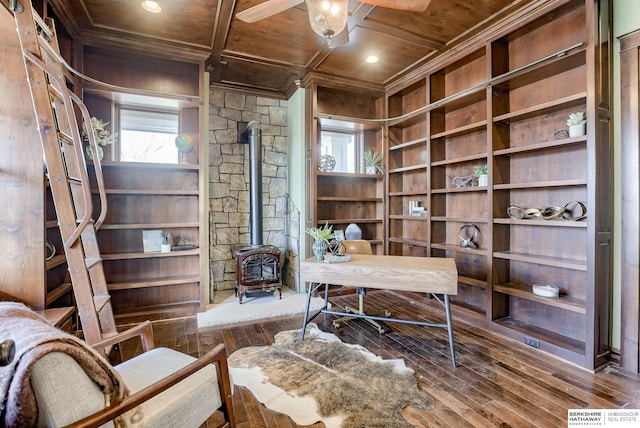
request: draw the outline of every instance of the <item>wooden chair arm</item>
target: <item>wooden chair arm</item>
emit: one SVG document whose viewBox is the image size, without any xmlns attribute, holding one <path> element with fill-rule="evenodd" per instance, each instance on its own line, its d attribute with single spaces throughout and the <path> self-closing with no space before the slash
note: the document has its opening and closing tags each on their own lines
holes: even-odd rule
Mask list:
<svg viewBox="0 0 640 428">
<path fill-rule="evenodd" d="M 141 337 L 142 347 L 144 352 L 154 348 L 154 343 L 152 325 L 150 321 L 146 321 L 140 324 L 101 341 L 91 344 L 92 347 L 100 352 L 104 352 L 105 349 L 108 349 L 115 345 L 135 337 L 139 336 Z"/>
<path fill-rule="evenodd" d="M 138 406 L 178 383 L 201 369 L 207 365 L 213 363 L 217 363 L 218 377 L 221 389 L 221 395 L 223 406 L 231 406 L 231 393 L 227 362 L 226 349 L 224 344 L 219 344 L 214 349 L 198 359 L 174 373 L 126 398 L 122 401 L 105 408 L 68 426 L 68 428 L 79 428 L 98 427 L 113 419 Z M 236 425 L 233 421 L 231 426 Z M 225 424 L 221 426 L 229 426 Z"/>
</svg>

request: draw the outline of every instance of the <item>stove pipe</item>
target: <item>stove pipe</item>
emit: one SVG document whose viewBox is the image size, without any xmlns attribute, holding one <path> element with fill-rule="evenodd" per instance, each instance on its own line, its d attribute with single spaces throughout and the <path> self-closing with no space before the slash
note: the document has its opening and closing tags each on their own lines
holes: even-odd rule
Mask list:
<svg viewBox="0 0 640 428">
<path fill-rule="evenodd" d="M 249 146 L 250 178 L 250 233 L 251 247 L 259 247 L 263 245 L 263 215 L 262 192 L 262 161 L 261 138 L 261 131 L 260 124 L 256 121 L 250 121 L 247 125 L 245 132 Z"/>
</svg>

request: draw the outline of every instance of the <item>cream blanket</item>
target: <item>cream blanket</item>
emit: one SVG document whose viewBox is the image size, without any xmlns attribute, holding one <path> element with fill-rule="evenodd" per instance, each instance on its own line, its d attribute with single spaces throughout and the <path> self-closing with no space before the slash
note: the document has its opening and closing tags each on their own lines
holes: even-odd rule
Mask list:
<svg viewBox="0 0 640 428">
<path fill-rule="evenodd" d="M 31 426 L 37 421 L 37 405 L 30 383 L 30 375 L 33 364 L 49 352 L 63 352 L 74 358 L 85 371 L 101 388 L 105 394 L 105 403 L 121 401 L 126 395 L 126 389 L 119 375 L 103 357 L 84 342 L 72 335 L 63 332 L 50 325 L 44 319 L 21 303 L 7 302 L 0 302 L 0 341 L 10 339 L 15 342 L 16 354 L 11 364 L 0 368 L 0 426 L 14 427 Z"/>
</svg>

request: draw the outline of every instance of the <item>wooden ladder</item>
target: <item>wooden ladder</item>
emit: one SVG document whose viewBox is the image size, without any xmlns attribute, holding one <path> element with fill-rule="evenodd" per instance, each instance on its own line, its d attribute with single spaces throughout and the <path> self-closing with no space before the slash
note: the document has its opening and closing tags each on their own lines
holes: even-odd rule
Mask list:
<svg viewBox="0 0 640 428">
<path fill-rule="evenodd" d="M 93 198 L 85 161 L 80 126 L 85 125 L 89 135 L 89 143 L 93 153 L 97 153 L 89 112 L 80 98 L 68 89 L 67 82 L 73 82 L 71 75 L 65 76 L 54 25 L 51 20 L 44 21 L 33 9 L 30 0 L 20 4 L 13 0 L 12 4 L 21 46 L 34 109 L 49 180 L 80 320 L 85 342 L 92 344 L 116 334 L 116 327 L 96 236 L 96 232 L 106 216 L 106 197 L 99 158 L 94 157 L 95 174 L 100 200 L 100 213 L 95 223 L 93 217 Z"/>
</svg>

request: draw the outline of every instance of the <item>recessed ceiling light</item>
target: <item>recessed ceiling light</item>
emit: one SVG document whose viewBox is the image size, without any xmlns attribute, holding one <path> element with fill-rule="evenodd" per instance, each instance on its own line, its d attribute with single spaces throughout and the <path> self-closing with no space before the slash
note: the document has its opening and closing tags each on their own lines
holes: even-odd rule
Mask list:
<svg viewBox="0 0 640 428">
<path fill-rule="evenodd" d="M 141 4 L 142 8 L 149 12 L 154 13 L 160 13 L 162 10 L 160 5 L 156 1 L 150 0 L 145 0 L 141 2 Z"/>
<path fill-rule="evenodd" d="M 368 63 L 373 64 L 371 63 L 376 63 L 380 60 L 379 59 L 376 55 L 369 55 L 366 59 L 365 61 Z"/>
</svg>

